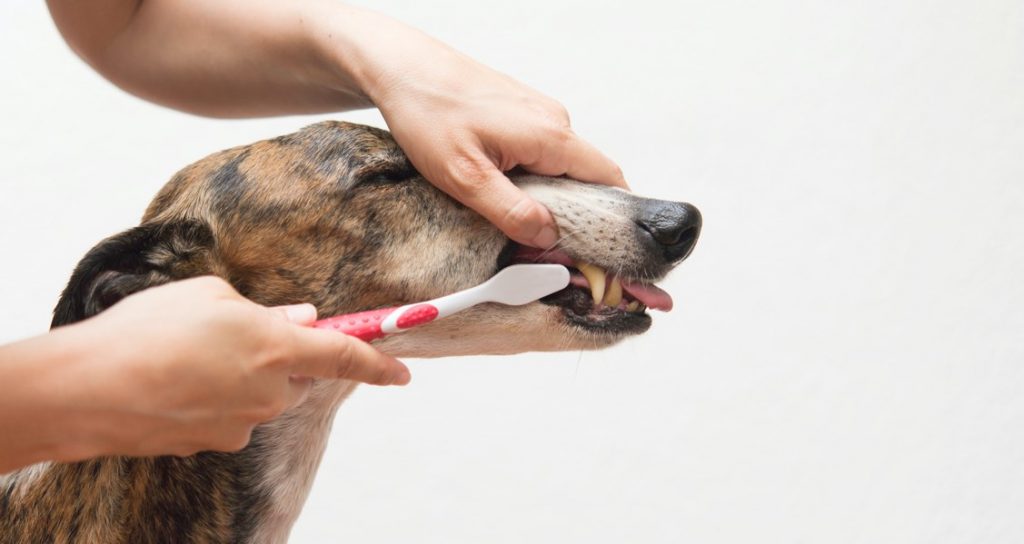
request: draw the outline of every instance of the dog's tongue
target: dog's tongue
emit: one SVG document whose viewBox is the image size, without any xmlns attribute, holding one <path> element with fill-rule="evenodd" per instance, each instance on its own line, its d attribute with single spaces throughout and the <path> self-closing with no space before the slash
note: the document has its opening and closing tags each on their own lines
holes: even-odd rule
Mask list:
<svg viewBox="0 0 1024 544">
<path fill-rule="evenodd" d="M 667 292 L 654 285 L 622 282 L 622 286 L 623 290 L 649 308 L 662 311 L 670 311 L 673 306 L 673 299 Z"/>
</svg>

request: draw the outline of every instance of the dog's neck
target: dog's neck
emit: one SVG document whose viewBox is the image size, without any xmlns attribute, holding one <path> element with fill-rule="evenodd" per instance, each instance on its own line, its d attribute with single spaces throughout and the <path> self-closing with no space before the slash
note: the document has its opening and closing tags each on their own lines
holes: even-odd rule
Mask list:
<svg viewBox="0 0 1024 544">
<path fill-rule="evenodd" d="M 326 446 L 336 411 L 342 402 L 355 388 L 356 382 L 344 381 L 318 380 L 314 384 L 309 396 L 302 404 L 270 422 L 259 427 L 254 434 L 254 442 L 258 443 L 261 451 L 262 485 L 270 498 L 270 506 L 264 518 L 258 523 L 253 536 L 253 542 L 286 542 L 292 526 L 297 519 L 310 490 Z"/>
</svg>

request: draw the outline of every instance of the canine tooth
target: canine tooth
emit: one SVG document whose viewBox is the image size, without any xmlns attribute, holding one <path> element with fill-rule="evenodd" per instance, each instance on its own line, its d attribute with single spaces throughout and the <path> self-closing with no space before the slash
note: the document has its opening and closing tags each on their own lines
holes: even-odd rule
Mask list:
<svg viewBox="0 0 1024 544">
<path fill-rule="evenodd" d="M 604 299 L 604 305 L 611 307 L 617 307 L 622 300 L 622 289 L 620 281 L 617 276 L 613 276 L 608 284 Z"/>
<path fill-rule="evenodd" d="M 591 288 L 593 300 L 595 305 L 601 304 L 605 290 L 605 278 L 606 274 L 604 270 L 594 265 L 586 263 L 577 263 L 576 266 L 587 280 Z"/>
<path fill-rule="evenodd" d="M 626 307 L 627 311 L 632 313 L 637 311 L 639 307 L 639 302 L 637 301 L 633 301 L 629 303 L 628 303 Z"/>
</svg>

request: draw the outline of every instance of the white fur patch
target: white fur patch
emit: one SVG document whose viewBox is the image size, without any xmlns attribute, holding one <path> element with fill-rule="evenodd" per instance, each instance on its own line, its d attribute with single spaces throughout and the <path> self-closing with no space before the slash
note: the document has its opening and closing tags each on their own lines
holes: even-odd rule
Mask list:
<svg viewBox="0 0 1024 544">
<path fill-rule="evenodd" d="M 271 497 L 271 511 L 261 519 L 254 532 L 252 542 L 269 544 L 287 542 L 289 533 L 301 510 L 310 490 L 328 440 L 332 423 L 338 406 L 354 389 L 357 383 L 348 381 L 317 380 L 307 400 L 297 407 L 261 427 L 262 445 L 267 452 L 262 464 L 265 469 L 262 484 Z"/>
</svg>

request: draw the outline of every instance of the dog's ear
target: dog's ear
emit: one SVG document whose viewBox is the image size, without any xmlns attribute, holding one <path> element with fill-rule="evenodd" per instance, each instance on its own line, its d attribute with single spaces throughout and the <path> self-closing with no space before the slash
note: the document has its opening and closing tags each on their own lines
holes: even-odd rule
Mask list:
<svg viewBox="0 0 1024 544">
<path fill-rule="evenodd" d="M 55 309 L 51 327 L 73 323 L 95 315 L 132 293 L 176 280 L 211 273 L 213 269 L 211 256 L 214 244 L 212 232 L 206 224 L 193 221 L 183 221 L 173 223 L 149 224 L 136 227 L 106 239 L 90 250 L 77 266 Z"/>
</svg>

